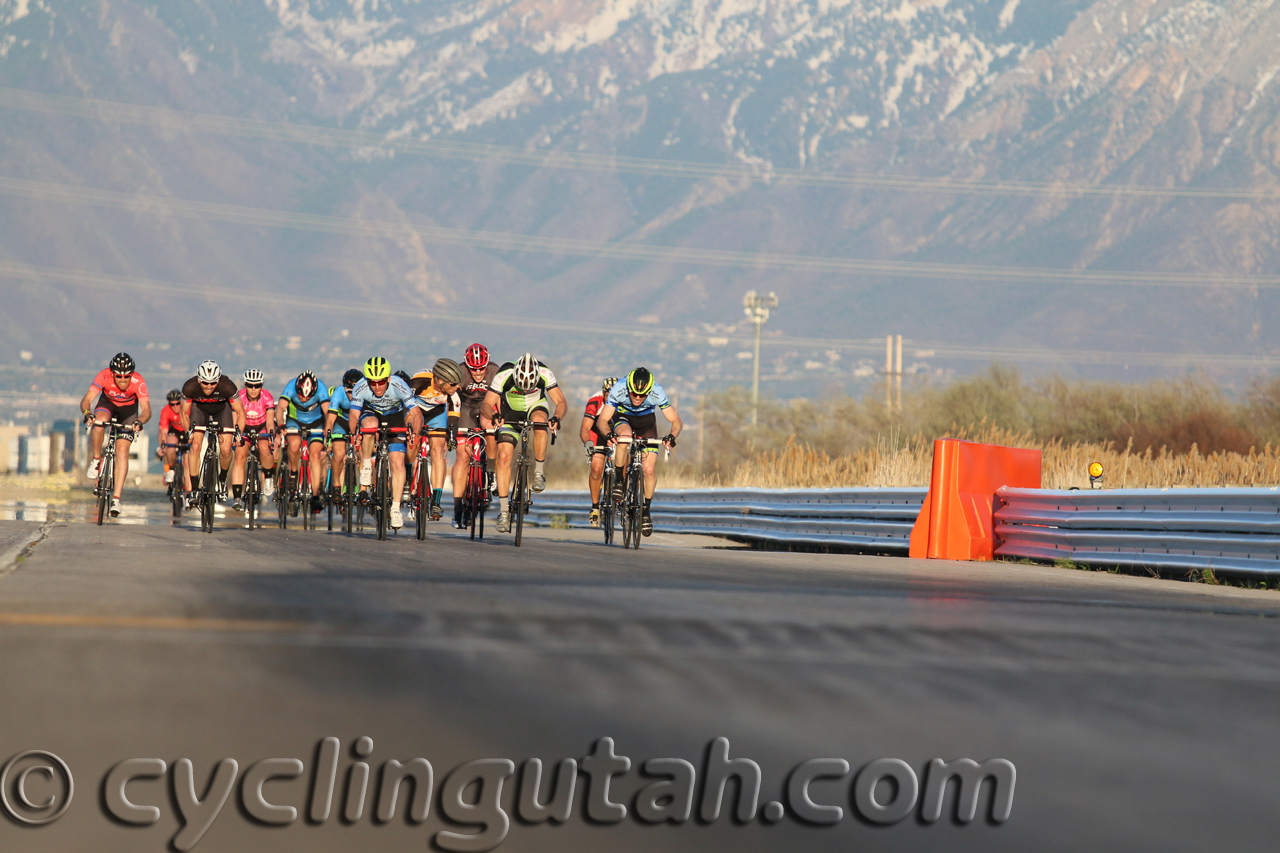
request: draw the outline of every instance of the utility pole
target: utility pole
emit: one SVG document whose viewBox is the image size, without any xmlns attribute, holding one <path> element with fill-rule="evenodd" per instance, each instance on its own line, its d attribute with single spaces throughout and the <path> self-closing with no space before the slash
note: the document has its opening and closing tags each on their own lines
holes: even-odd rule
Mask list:
<svg viewBox="0 0 1280 853">
<path fill-rule="evenodd" d="M 746 292 L 743 302 L 745 315 L 751 319 L 755 326 L 754 362 L 752 396 L 752 426 L 756 426 L 758 422 L 758 391 L 759 385 L 761 332 L 763 324 L 768 320 L 772 309 L 776 309 L 778 302 L 775 293 L 771 292 L 766 296 L 758 294 L 754 290 Z"/>
<path fill-rule="evenodd" d="M 886 357 L 885 366 L 886 388 L 886 410 L 891 413 L 894 409 L 894 380 L 896 377 L 897 401 L 897 411 L 902 412 L 902 335 L 896 335 L 896 358 L 895 354 L 895 335 L 886 335 Z"/>
</svg>

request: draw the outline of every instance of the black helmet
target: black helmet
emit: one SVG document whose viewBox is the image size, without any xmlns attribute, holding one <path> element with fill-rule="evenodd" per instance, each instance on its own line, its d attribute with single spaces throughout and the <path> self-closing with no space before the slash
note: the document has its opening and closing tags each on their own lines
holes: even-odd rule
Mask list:
<svg viewBox="0 0 1280 853">
<path fill-rule="evenodd" d="M 351 368 L 346 371 L 343 376 L 342 383 L 345 388 L 349 390 L 353 388 L 363 377 L 362 371 L 357 368 Z"/>
<path fill-rule="evenodd" d="M 179 389 L 172 389 L 167 393 L 166 398 L 168 402 L 182 401 L 183 395 Z"/>
<path fill-rule="evenodd" d="M 120 352 L 113 357 L 110 362 L 110 368 L 114 373 L 127 374 L 133 373 L 136 369 L 136 365 L 132 357 L 126 353 Z"/>
<path fill-rule="evenodd" d="M 404 381 L 406 385 L 410 383 L 410 377 L 408 373 L 403 370 L 396 370 L 393 375 L 400 378 Z"/>
</svg>

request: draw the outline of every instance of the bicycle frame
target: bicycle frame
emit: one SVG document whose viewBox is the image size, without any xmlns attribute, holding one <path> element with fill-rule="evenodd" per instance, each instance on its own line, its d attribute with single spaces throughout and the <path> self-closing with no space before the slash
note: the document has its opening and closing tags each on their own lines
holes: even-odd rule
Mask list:
<svg viewBox="0 0 1280 853">
<path fill-rule="evenodd" d="M 641 524 L 644 507 L 644 479 L 643 460 L 648 448 L 656 448 L 664 446 L 662 440 L 651 438 L 641 439 L 625 436 L 618 436 L 617 443 L 630 445 L 623 486 L 623 502 L 621 508 L 624 549 L 628 548 L 639 549 L 641 536 Z"/>
<path fill-rule="evenodd" d="M 407 427 L 392 427 L 380 422 L 376 428 L 361 427 L 360 434 L 376 434 L 374 461 L 373 508 L 377 522 L 377 539 L 386 541 L 389 528 L 391 499 L 390 443 L 392 435 L 406 435 L 409 431 Z"/>
<path fill-rule="evenodd" d="M 470 527 L 470 539 L 484 538 L 484 516 L 490 499 L 487 474 L 487 437 L 496 434 L 496 429 L 466 429 L 459 434 L 459 447 L 466 443 L 468 455 L 467 481 L 463 496 L 465 526 Z"/>
<path fill-rule="evenodd" d="M 132 440 L 132 431 L 114 417 L 102 424 L 104 435 L 101 463 L 95 484 L 94 493 L 97 498 L 97 524 L 102 525 L 114 493 L 116 444 L 120 440 Z M 96 420 L 88 423 L 88 431 L 99 427 Z"/>
</svg>

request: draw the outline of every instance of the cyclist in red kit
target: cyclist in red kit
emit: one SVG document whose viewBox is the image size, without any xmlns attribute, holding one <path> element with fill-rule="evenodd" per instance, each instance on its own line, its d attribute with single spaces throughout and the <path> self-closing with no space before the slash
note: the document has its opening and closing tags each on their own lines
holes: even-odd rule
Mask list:
<svg viewBox="0 0 1280 853">
<path fill-rule="evenodd" d="M 109 513 L 114 517 L 119 516 L 122 491 L 128 472 L 129 444 L 152 415 L 145 380 L 136 370 L 136 362 L 126 353 L 121 352 L 112 358 L 108 367 L 98 373 L 82 400 L 80 407 L 86 423 L 93 422 L 90 438 L 92 457 L 86 476 L 96 481 L 101 463 L 106 424 L 112 420 L 131 427 L 133 435 L 128 434 L 116 441 L 116 456 L 115 479 Z"/>
</svg>

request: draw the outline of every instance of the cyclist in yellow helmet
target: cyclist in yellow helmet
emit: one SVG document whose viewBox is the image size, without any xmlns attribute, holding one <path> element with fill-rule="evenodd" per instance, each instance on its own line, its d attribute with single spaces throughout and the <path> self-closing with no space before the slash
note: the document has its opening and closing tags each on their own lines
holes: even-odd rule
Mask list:
<svg viewBox="0 0 1280 853">
<path fill-rule="evenodd" d="M 617 437 L 657 438 L 656 413 L 660 410 L 669 423 L 671 431 L 661 440 L 669 448 L 673 448 L 683 427 L 682 421 L 661 386 L 657 384 L 651 372 L 643 367 L 637 367 L 629 373 L 625 379 L 616 383 L 606 396 L 604 405 L 597 415 L 596 428 L 600 435 L 613 439 Z M 643 459 L 645 496 L 641 530 L 644 537 L 652 534 L 650 506 L 656 487 L 656 448 L 647 448 Z M 614 499 L 621 502 L 630 447 L 628 442 L 616 443 L 614 461 L 616 472 Z"/>
</svg>

